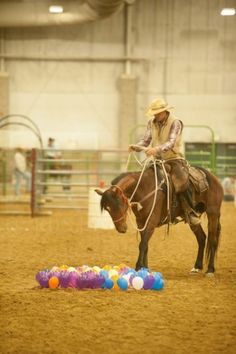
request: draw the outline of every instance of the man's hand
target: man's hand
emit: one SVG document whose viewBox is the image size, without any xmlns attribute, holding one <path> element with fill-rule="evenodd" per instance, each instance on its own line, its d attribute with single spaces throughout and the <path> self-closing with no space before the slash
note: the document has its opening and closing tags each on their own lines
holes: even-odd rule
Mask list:
<svg viewBox="0 0 236 354">
<path fill-rule="evenodd" d="M 154 148 L 148 148 L 145 152 L 147 156 L 156 156 L 159 151 L 160 150 L 156 147 Z"/>
<path fill-rule="evenodd" d="M 129 144 L 128 151 L 130 152 L 134 151 L 138 151 L 137 147 L 135 146 L 137 145 L 132 145 L 134 144 L 130 145 Z"/>
</svg>

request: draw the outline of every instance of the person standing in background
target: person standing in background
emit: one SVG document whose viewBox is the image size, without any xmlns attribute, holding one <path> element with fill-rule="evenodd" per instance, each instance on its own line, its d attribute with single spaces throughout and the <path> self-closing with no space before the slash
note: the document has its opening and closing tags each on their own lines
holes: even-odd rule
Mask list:
<svg viewBox="0 0 236 354">
<path fill-rule="evenodd" d="M 31 174 L 27 169 L 27 165 L 26 158 L 23 152 L 23 148 L 16 148 L 14 156 L 14 174 L 16 182 L 15 183 L 15 193 L 17 196 L 20 195 L 22 178 L 23 179 L 24 179 L 26 183 L 26 191 L 29 192 L 31 191 Z"/>
<path fill-rule="evenodd" d="M 234 187 L 235 181 L 234 183 L 234 178 L 230 177 L 225 177 L 222 182 L 222 186 L 224 190 L 224 201 L 234 201 Z"/>
</svg>

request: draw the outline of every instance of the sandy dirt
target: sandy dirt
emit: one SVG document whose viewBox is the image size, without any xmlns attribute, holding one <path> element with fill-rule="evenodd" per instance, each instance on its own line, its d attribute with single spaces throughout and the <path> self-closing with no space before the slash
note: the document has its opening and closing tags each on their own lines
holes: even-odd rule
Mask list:
<svg viewBox="0 0 236 354">
<path fill-rule="evenodd" d="M 124 236 L 112 230 L 93 230 L 87 228 L 87 212 L 69 211 L 54 212 L 51 217 L 40 217 L 32 219 L 26 216 L 11 217 L 0 216 L 0 353 L 33 354 L 101 353 L 128 354 L 148 353 L 172 354 L 185 353 L 212 354 L 220 353 L 227 354 L 236 353 L 236 209 L 232 203 L 224 203 L 222 210 L 222 236 L 216 264 L 217 269 L 215 278 L 210 279 L 201 274 L 193 276 L 188 273 L 195 261 L 197 246 L 196 241 L 187 225 L 182 224 L 172 227 L 170 235 L 165 238 L 165 228 L 157 229 L 150 242 L 149 264 L 150 270 L 162 272 L 165 280 L 165 288 L 161 291 L 137 291 L 132 288 L 128 291 L 88 290 L 81 291 L 72 289 L 60 290 L 39 289 L 35 280 L 36 271 L 64 264 L 75 266 L 87 264 L 91 266 L 117 265 L 121 263 L 134 267 L 138 252 L 138 239 L 132 225 Z"/>
</svg>

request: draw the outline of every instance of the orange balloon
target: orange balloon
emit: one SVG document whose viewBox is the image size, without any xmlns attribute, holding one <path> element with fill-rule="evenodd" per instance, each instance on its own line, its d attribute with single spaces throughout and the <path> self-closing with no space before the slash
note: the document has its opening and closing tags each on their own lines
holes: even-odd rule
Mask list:
<svg viewBox="0 0 236 354">
<path fill-rule="evenodd" d="M 58 277 L 54 276 L 52 276 L 49 280 L 49 288 L 54 289 L 58 287 L 59 285 L 59 281 Z"/>
<path fill-rule="evenodd" d="M 120 290 L 119 286 L 118 286 L 117 282 L 115 282 L 112 289 L 115 290 Z"/>
</svg>

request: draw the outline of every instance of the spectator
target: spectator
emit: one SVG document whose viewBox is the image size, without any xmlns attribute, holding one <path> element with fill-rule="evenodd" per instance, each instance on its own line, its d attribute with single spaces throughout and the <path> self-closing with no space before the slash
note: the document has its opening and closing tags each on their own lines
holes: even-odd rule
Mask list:
<svg viewBox="0 0 236 354">
<path fill-rule="evenodd" d="M 55 143 L 55 139 L 50 137 L 48 140 L 46 156 L 49 159 L 56 159 L 61 158 L 61 152 L 59 151 L 57 151 Z"/>
<path fill-rule="evenodd" d="M 26 158 L 23 152 L 23 149 L 19 148 L 16 148 L 14 158 L 14 173 L 16 181 L 15 186 L 15 194 L 20 196 L 22 178 L 23 179 L 24 179 L 26 183 L 26 191 L 29 192 L 31 191 L 31 174 L 27 169 L 27 165 Z"/>
<path fill-rule="evenodd" d="M 224 201 L 234 201 L 234 178 L 230 177 L 225 177 L 222 182 L 222 184 L 224 191 Z"/>
</svg>

